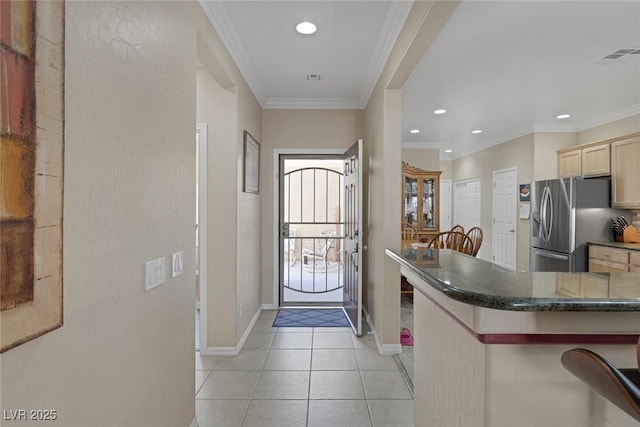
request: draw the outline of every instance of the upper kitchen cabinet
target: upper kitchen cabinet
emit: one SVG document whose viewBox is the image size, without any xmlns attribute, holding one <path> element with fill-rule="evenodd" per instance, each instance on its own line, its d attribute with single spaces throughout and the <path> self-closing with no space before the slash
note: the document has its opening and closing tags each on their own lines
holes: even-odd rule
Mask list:
<svg viewBox="0 0 640 427">
<path fill-rule="evenodd" d="M 610 143 L 601 143 L 603 144 L 592 145 L 582 149 L 582 176 L 601 176 L 610 175 L 611 171 L 610 166 Z"/>
<path fill-rule="evenodd" d="M 588 144 L 572 147 L 558 151 L 558 174 L 560 178 L 576 176 L 601 176 L 610 175 L 610 142 L 601 142 Z"/>
<path fill-rule="evenodd" d="M 620 140 L 611 144 L 612 195 L 612 204 L 614 207 L 625 208 L 640 209 L 640 135 L 637 134 L 627 139 Z"/>
<path fill-rule="evenodd" d="M 565 177 L 580 176 L 582 173 L 582 149 L 568 149 L 564 150 L 558 150 L 558 174 L 560 178 Z"/>
<path fill-rule="evenodd" d="M 403 195 L 402 206 L 403 223 L 408 224 L 415 228 L 418 235 L 417 237 L 439 233 L 439 183 L 441 171 L 426 171 L 410 165 L 406 162 L 402 162 L 402 187 L 401 191 Z"/>
</svg>

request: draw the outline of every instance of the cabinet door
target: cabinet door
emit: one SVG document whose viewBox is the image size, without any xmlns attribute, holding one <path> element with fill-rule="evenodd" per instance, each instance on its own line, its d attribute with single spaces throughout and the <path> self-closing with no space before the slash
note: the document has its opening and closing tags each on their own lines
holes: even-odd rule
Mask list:
<svg viewBox="0 0 640 427">
<path fill-rule="evenodd" d="M 615 207 L 640 209 L 640 137 L 630 139 L 612 143 L 611 150 L 612 194 L 612 205 Z"/>
<path fill-rule="evenodd" d="M 437 228 L 436 213 L 437 205 L 436 200 L 436 180 L 432 178 L 422 178 L 422 220 L 422 230 L 433 230 Z"/>
<path fill-rule="evenodd" d="M 633 272 L 640 272 L 640 251 L 630 251 L 630 271 Z"/>
<path fill-rule="evenodd" d="M 558 173 L 559 177 L 563 177 L 580 176 L 582 172 L 582 150 L 579 149 L 567 152 L 559 154 L 558 159 Z"/>
<path fill-rule="evenodd" d="M 404 182 L 403 214 L 404 216 L 403 220 L 408 224 L 417 227 L 418 223 L 418 179 L 406 176 Z"/>
<path fill-rule="evenodd" d="M 604 144 L 585 148 L 582 151 L 582 176 L 602 176 L 610 174 L 610 144 Z"/>
</svg>

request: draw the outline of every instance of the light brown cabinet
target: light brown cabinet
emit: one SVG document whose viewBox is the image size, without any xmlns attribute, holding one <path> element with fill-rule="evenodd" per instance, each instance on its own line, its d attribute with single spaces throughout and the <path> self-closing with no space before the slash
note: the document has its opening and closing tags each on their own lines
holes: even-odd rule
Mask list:
<svg viewBox="0 0 640 427">
<path fill-rule="evenodd" d="M 415 227 L 418 237 L 432 235 L 439 232 L 439 221 L 440 179 L 441 171 L 426 171 L 410 165 L 406 162 L 402 162 L 402 217 L 403 225 L 408 224 Z"/>
<path fill-rule="evenodd" d="M 558 151 L 558 174 L 560 178 L 576 176 L 605 176 L 611 174 L 610 159 L 610 142 L 599 142 L 573 147 Z"/>
<path fill-rule="evenodd" d="M 634 251 L 630 253 L 630 272 L 640 272 L 640 252 L 636 251 Z"/>
<path fill-rule="evenodd" d="M 634 262 L 640 262 L 640 252 L 622 249 L 593 245 L 589 245 L 589 272 L 627 272 L 632 271 L 632 268 L 640 268 L 640 264 L 633 266 Z"/>
<path fill-rule="evenodd" d="M 611 171 L 610 164 L 610 143 L 605 143 L 603 144 L 595 145 L 583 148 L 582 151 L 582 176 L 601 176 L 610 175 Z"/>
<path fill-rule="evenodd" d="M 559 177 L 565 177 L 580 176 L 582 173 L 582 149 L 575 149 L 567 151 L 558 151 L 558 173 Z"/>
<path fill-rule="evenodd" d="M 611 144 L 612 184 L 612 206 L 622 208 L 631 208 L 640 209 L 640 136 L 618 141 Z"/>
</svg>

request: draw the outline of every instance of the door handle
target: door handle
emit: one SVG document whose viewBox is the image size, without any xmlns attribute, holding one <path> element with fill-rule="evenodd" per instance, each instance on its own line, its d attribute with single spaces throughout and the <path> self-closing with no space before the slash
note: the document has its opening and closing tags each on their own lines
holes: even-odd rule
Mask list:
<svg viewBox="0 0 640 427">
<path fill-rule="evenodd" d="M 510 233 L 514 233 L 515 231 L 515 229 L 513 229 L 509 230 Z"/>
</svg>

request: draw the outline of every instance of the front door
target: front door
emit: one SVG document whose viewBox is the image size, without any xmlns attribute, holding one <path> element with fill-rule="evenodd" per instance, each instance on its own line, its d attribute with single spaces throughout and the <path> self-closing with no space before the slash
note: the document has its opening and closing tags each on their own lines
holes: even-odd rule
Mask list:
<svg viewBox="0 0 640 427">
<path fill-rule="evenodd" d="M 363 219 L 362 192 L 361 194 L 363 172 L 359 161 L 362 159 L 363 141 L 359 140 L 345 152 L 343 163 L 344 181 L 344 243 L 343 247 L 344 275 L 343 309 L 356 335 L 362 336 L 362 276 L 359 271 L 362 267 L 363 231 L 361 226 Z"/>
</svg>

